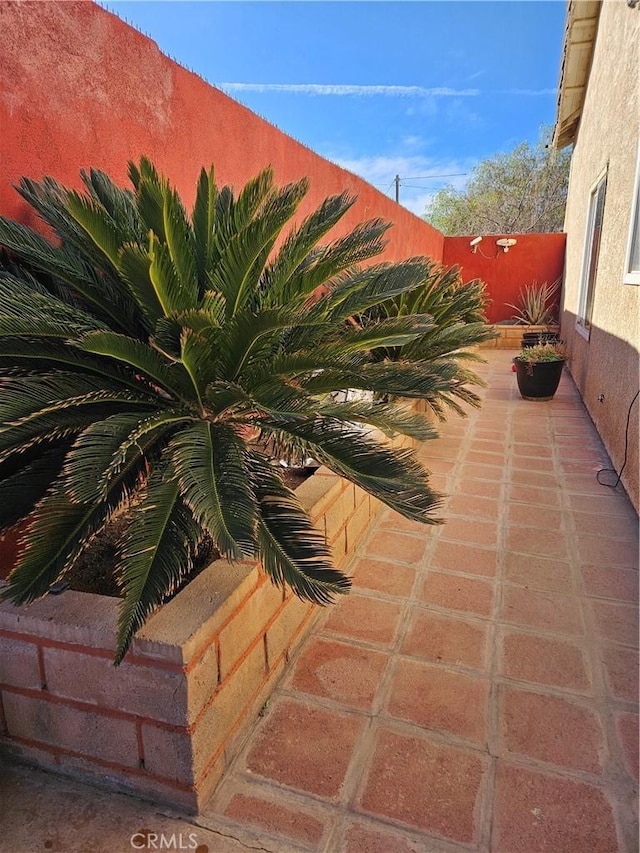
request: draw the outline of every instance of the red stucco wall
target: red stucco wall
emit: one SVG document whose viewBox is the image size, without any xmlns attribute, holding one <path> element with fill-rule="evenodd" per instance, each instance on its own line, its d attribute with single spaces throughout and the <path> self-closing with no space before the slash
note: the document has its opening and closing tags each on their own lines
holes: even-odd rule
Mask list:
<svg viewBox="0 0 640 853">
<path fill-rule="evenodd" d="M 566 235 L 562 233 L 547 234 L 524 234 L 484 236 L 475 253 L 469 243 L 476 235 L 444 238 L 443 261 L 447 267 L 459 263 L 464 280 L 479 278 L 485 281 L 492 300 L 488 313 L 489 321 L 494 322 L 511 318 L 514 311 L 504 303 L 518 304 L 520 288 L 535 281 L 551 283 L 563 275 Z M 518 241 L 507 253 L 496 245 L 496 240 L 508 235 Z"/>
<path fill-rule="evenodd" d="M 0 213 L 29 222 L 29 211 L 10 185 L 24 175 L 34 178 L 51 175 L 68 185 L 79 185 L 78 169 L 93 166 L 106 171 L 125 185 L 127 161 L 146 154 L 176 183 L 189 207 L 193 199 L 196 179 L 201 165 L 215 164 L 218 183 L 240 186 L 267 164 L 273 164 L 278 184 L 308 176 L 312 187 L 300 213 L 308 212 L 328 195 L 347 190 L 358 195 L 358 201 L 333 234 L 337 235 L 371 216 L 393 221 L 386 257 L 392 260 L 425 254 L 442 259 L 443 235 L 351 173 L 328 162 L 162 54 L 155 43 L 92 2 L 2 2 L 0 6 Z"/>
</svg>

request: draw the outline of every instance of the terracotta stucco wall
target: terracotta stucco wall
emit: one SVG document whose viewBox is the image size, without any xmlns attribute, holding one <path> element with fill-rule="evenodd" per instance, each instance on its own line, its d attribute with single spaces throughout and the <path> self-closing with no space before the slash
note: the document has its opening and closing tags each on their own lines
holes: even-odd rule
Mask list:
<svg viewBox="0 0 640 853">
<path fill-rule="evenodd" d="M 627 413 L 632 399 L 639 386 L 640 313 L 640 288 L 623 283 L 624 268 L 632 205 L 636 160 L 640 135 L 640 65 L 637 60 L 640 41 L 640 12 L 621 1 L 602 3 L 592 66 L 578 135 L 572 160 L 565 228 L 567 236 L 565 291 L 561 331 L 570 348 L 570 367 L 590 414 L 618 471 L 623 463 Z M 591 189 L 606 168 L 608 177 L 590 337 L 586 339 L 575 329 L 587 218 Z M 638 402 L 632 409 L 629 433 L 629 454 L 623 482 L 636 508 L 639 504 L 638 469 Z M 598 402 L 598 395 L 604 395 L 604 402 Z"/>
<path fill-rule="evenodd" d="M 423 254 L 442 260 L 442 234 L 352 174 L 327 161 L 160 53 L 156 44 L 113 15 L 90 2 L 39 3 L 2 2 L 0 10 L 0 213 L 28 221 L 31 214 L 11 186 L 23 175 L 35 178 L 50 174 L 68 185 L 79 185 L 78 170 L 92 166 L 103 169 L 125 186 L 127 161 L 146 153 L 176 184 L 190 206 L 200 166 L 215 164 L 218 183 L 240 186 L 267 164 L 273 164 L 278 184 L 308 176 L 312 187 L 300 213 L 309 212 L 326 196 L 346 190 L 359 196 L 356 204 L 335 231 L 335 236 L 367 218 L 380 217 L 394 222 L 385 256 L 391 261 Z"/>
<path fill-rule="evenodd" d="M 487 283 L 492 302 L 487 313 L 491 323 L 512 318 L 514 311 L 506 303 L 519 304 L 520 289 L 536 281 L 540 284 L 546 281 L 550 284 L 562 276 L 564 267 L 565 235 L 561 233 L 548 234 L 525 234 L 484 236 L 475 253 L 469 243 L 476 235 L 444 238 L 444 248 L 443 261 L 447 267 L 459 263 L 464 281 L 478 277 Z M 496 240 L 505 236 L 515 238 L 518 242 L 506 253 L 496 245 Z"/>
</svg>

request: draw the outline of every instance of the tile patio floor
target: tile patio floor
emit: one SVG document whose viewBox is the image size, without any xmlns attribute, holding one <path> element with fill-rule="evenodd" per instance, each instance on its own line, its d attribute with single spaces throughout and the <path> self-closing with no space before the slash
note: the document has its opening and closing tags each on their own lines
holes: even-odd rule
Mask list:
<svg viewBox="0 0 640 853">
<path fill-rule="evenodd" d="M 197 831 L 200 853 L 229 853 L 247 849 L 333 853 L 442 853 L 465 850 L 498 853 L 630 853 L 637 850 L 638 704 L 638 522 L 624 493 L 598 485 L 594 473 L 609 461 L 571 381 L 566 375 L 552 403 L 521 401 L 510 368 L 511 352 L 490 352 L 482 370 L 489 383 L 483 408 L 465 420 L 453 419 L 442 429 L 442 437 L 425 445 L 423 457 L 437 487 L 448 494 L 444 526 L 425 528 L 388 513 L 382 515 L 353 564 L 354 593 L 323 615 L 207 809 L 195 821 L 180 823 L 159 809 L 22 768 L 7 768 L 7 781 L 0 788 L 0 847 L 18 853 L 43 849 L 66 851 L 131 851 L 129 836 L 143 826 L 162 831 Z M 60 812 L 71 795 L 80 806 L 69 831 Z M 39 798 L 26 807 L 25 792 L 34 786 Z M 9 811 L 10 800 L 20 800 L 22 812 Z"/>
</svg>

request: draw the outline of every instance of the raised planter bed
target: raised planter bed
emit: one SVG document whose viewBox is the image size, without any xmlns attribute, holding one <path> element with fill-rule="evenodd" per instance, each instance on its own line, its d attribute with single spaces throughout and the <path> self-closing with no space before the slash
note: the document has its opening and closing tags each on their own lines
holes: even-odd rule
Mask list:
<svg viewBox="0 0 640 853">
<path fill-rule="evenodd" d="M 480 348 L 522 349 L 522 337 L 524 333 L 533 332 L 533 333 L 550 332 L 559 333 L 559 326 L 511 325 L 495 325 L 494 329 L 498 336 L 493 339 L 480 344 Z"/>
<path fill-rule="evenodd" d="M 0 749 L 26 762 L 87 781 L 110 786 L 195 812 L 205 803 L 285 669 L 291 653 L 311 627 L 320 609 L 274 587 L 257 564 L 215 561 L 147 622 L 120 668 L 112 666 L 118 599 L 71 591 L 22 607 L 0 602 Z M 336 564 L 341 567 L 356 548 L 382 504 L 323 467 L 297 489 L 298 497 L 332 546 Z"/>
</svg>

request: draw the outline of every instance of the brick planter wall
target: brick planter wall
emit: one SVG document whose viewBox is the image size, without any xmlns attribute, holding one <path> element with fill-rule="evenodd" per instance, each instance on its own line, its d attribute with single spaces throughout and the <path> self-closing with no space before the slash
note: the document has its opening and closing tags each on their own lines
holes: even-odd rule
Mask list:
<svg viewBox="0 0 640 853">
<path fill-rule="evenodd" d="M 196 812 L 208 798 L 286 666 L 290 654 L 310 628 L 320 609 L 274 587 L 259 566 L 216 561 L 148 621 L 120 668 L 112 667 L 118 600 L 113 598 L 69 591 L 22 608 L 0 602 L 0 748 L 21 760 L 81 779 L 105 784 Z M 341 567 L 356 547 L 381 504 L 356 487 L 322 468 L 297 489 L 297 495 L 333 548 L 335 563 Z"/>
<path fill-rule="evenodd" d="M 498 336 L 495 338 L 480 344 L 480 348 L 492 348 L 521 349 L 522 345 L 522 337 L 525 332 L 541 332 L 546 331 L 559 332 L 559 326 L 535 326 L 537 325 L 525 326 L 512 325 L 504 326 L 497 325 L 493 327 Z"/>
</svg>

